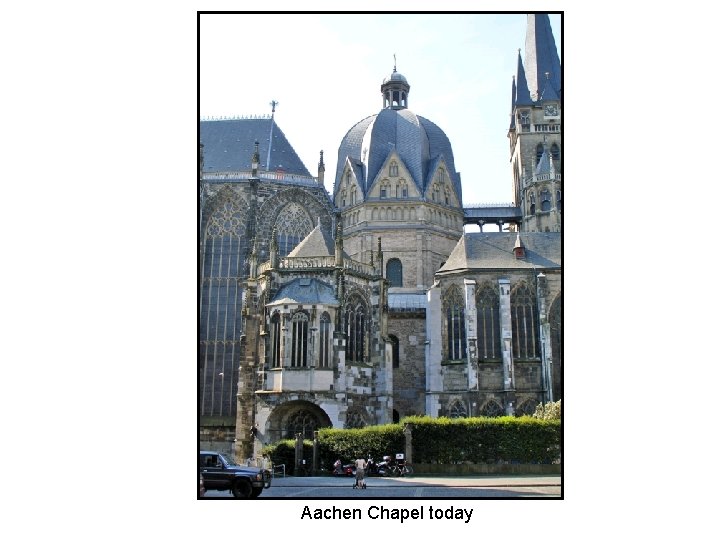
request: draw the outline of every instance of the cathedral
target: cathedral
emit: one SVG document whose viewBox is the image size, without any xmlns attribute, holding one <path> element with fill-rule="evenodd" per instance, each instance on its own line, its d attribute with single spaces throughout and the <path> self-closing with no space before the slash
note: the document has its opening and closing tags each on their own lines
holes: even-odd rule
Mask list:
<svg viewBox="0 0 720 540">
<path fill-rule="evenodd" d="M 272 115 L 268 117 L 200 121 L 199 219 L 198 410 L 200 444 L 226 450 L 242 460 L 253 455 L 264 445 L 302 433 L 308 439 L 321 427 L 349 428 L 393 423 L 408 415 L 460 417 L 532 414 L 538 404 L 562 398 L 562 211 L 561 66 L 547 14 L 528 14 L 524 62 L 520 52 L 512 87 L 508 135 L 514 200 L 509 207 L 464 208 L 461 177 L 456 170 L 451 142 L 439 126 L 410 109 L 410 81 L 395 68 L 380 84 L 379 111 L 355 123 L 340 141 L 332 186 L 327 181 L 322 151 L 315 176 L 308 171 Z M 500 224 L 500 232 L 482 232 L 486 223 Z M 469 224 L 480 225 L 480 232 L 464 232 Z"/>
</svg>

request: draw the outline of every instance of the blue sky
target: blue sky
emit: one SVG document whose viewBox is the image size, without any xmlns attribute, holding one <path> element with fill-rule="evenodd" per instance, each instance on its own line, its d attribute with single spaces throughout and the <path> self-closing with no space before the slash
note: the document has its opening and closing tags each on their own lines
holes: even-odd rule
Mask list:
<svg viewBox="0 0 720 540">
<path fill-rule="evenodd" d="M 409 109 L 442 127 L 452 143 L 456 167 L 462 176 L 464 204 L 512 202 L 508 133 L 512 78 L 515 73 L 518 48 L 524 54 L 526 14 L 264 14 L 202 15 L 200 25 L 200 113 L 203 118 L 270 114 L 270 100 L 279 101 L 275 119 L 312 175 L 316 175 L 319 151 L 324 149 L 327 188 L 332 189 L 339 142 L 356 122 L 381 110 L 380 84 L 393 70 L 393 53 L 397 59 L 397 70 L 410 81 Z M 550 16 L 558 51 L 561 56 L 561 15 Z"/>
</svg>

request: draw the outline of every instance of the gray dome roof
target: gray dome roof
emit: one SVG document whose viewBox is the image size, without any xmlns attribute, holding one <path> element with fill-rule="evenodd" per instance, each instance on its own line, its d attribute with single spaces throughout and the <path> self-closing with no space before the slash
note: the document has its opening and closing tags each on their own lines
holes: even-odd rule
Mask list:
<svg viewBox="0 0 720 540">
<path fill-rule="evenodd" d="M 455 171 L 453 154 L 449 139 L 439 127 L 427 119 L 416 115 L 408 109 L 395 109 L 387 108 L 374 115 L 361 120 L 347 132 L 339 147 L 335 186 L 335 195 L 339 189 L 342 172 L 347 158 L 353 164 L 356 174 L 361 172 L 360 183 L 364 195 L 368 193 L 391 152 L 395 149 L 412 175 L 412 179 L 422 194 L 441 156 L 445 159 L 456 192 L 461 200 L 460 175 Z M 362 155 L 365 148 L 366 154 Z"/>
<path fill-rule="evenodd" d="M 391 75 L 383 79 L 383 80 L 382 84 L 386 84 L 387 82 L 398 81 L 408 84 L 406 77 L 405 77 L 401 74 L 395 71 L 391 74 Z"/>
</svg>

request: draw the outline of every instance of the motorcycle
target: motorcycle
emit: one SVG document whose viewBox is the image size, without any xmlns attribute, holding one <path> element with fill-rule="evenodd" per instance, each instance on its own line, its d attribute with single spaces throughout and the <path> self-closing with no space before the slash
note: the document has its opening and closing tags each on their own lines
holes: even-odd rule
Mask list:
<svg viewBox="0 0 720 540">
<path fill-rule="evenodd" d="M 381 461 L 376 463 L 372 457 L 368 456 L 367 460 L 368 466 L 367 471 L 367 475 L 386 476 L 388 475 L 388 467 L 385 458 Z"/>
<path fill-rule="evenodd" d="M 355 464 L 345 464 L 338 467 L 336 466 L 331 473 L 335 476 L 355 476 Z"/>
</svg>

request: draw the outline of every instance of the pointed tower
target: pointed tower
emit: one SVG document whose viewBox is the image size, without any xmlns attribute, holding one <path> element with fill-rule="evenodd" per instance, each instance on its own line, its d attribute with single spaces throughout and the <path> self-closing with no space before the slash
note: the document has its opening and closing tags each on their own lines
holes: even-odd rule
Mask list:
<svg viewBox="0 0 720 540">
<path fill-rule="evenodd" d="M 515 204 L 523 210 L 523 220 L 521 230 L 531 232 L 561 232 L 561 171 L 562 167 L 561 146 L 562 109 L 561 66 L 548 14 L 528 14 L 524 63 L 520 49 L 518 53 L 517 70 L 512 89 L 512 119 L 508 133 L 510 147 Z M 547 167 L 552 164 L 552 171 Z"/>
</svg>

